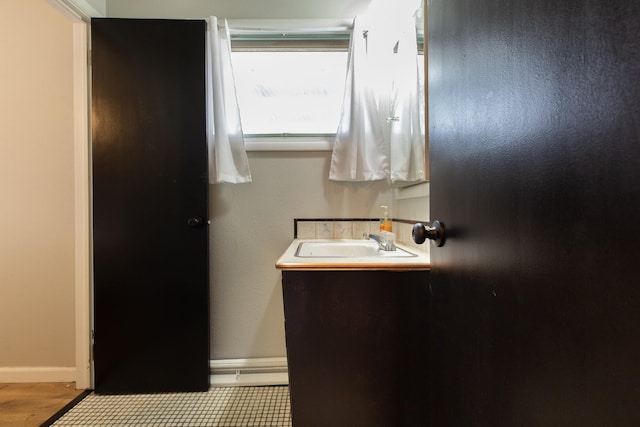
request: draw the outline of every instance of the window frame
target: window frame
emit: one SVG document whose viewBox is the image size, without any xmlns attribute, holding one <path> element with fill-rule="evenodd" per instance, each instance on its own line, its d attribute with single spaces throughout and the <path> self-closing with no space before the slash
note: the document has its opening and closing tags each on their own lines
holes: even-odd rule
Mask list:
<svg viewBox="0 0 640 427">
<path fill-rule="evenodd" d="M 344 23 L 320 26 L 316 23 L 300 23 L 297 27 L 289 22 L 285 25 L 281 23 L 264 22 L 244 24 L 238 23 L 230 23 L 231 52 L 348 52 L 352 25 Z M 250 151 L 332 151 L 336 133 L 285 133 L 245 134 L 245 150 Z M 347 68 L 345 63 L 345 79 Z"/>
<path fill-rule="evenodd" d="M 353 25 L 352 20 L 233 20 L 229 21 L 230 44 L 232 52 L 239 51 L 348 51 Z M 336 133 L 322 134 L 306 133 L 302 134 L 286 133 L 284 134 L 247 134 L 244 138 L 246 151 L 332 151 Z M 418 50 L 420 54 L 424 55 L 425 42 L 424 31 L 421 20 L 416 25 L 418 40 Z"/>
</svg>

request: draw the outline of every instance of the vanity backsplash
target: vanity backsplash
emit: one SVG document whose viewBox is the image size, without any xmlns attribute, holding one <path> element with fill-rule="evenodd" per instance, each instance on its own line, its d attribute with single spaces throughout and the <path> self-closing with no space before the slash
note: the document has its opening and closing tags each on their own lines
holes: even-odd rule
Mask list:
<svg viewBox="0 0 640 427">
<path fill-rule="evenodd" d="M 363 219 L 353 218 L 296 218 L 294 221 L 294 238 L 301 239 L 362 239 L 363 233 L 372 233 L 377 234 L 380 230 L 380 220 L 368 218 Z M 429 253 L 429 242 L 419 245 L 412 241 L 412 228 L 415 223 L 422 222 L 428 225 L 428 221 L 418 221 L 398 219 L 392 219 L 393 227 L 393 231 L 396 237 L 396 242 L 422 252 Z"/>
</svg>

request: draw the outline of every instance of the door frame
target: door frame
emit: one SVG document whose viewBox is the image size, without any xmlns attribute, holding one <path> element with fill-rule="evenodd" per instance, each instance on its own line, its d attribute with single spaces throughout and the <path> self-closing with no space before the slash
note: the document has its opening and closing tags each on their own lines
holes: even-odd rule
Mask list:
<svg viewBox="0 0 640 427">
<path fill-rule="evenodd" d="M 92 285 L 91 243 L 92 239 L 90 213 L 91 190 L 90 179 L 89 95 L 88 62 L 89 55 L 88 44 L 88 23 L 73 23 L 73 54 L 74 120 L 74 196 L 75 204 L 74 208 L 75 218 L 75 335 L 76 387 L 84 389 L 93 388 L 91 344 L 92 315 L 91 311 Z"/>
<path fill-rule="evenodd" d="M 90 96 L 89 69 L 89 40 L 88 33 L 91 17 L 102 15 L 85 1 L 82 5 L 74 4 L 79 0 L 45 0 L 72 24 L 72 43 L 73 53 L 72 60 L 73 78 L 72 85 L 73 89 L 74 169 L 74 245 L 75 325 L 75 381 L 77 389 L 93 389 L 93 368 L 91 350 L 92 310 L 91 312 L 92 292 L 91 212 L 90 129 L 89 100 Z"/>
</svg>

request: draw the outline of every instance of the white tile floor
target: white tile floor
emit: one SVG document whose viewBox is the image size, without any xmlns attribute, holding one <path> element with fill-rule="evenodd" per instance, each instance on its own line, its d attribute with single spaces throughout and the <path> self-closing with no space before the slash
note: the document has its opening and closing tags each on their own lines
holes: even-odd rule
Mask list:
<svg viewBox="0 0 640 427">
<path fill-rule="evenodd" d="M 209 392 L 129 395 L 89 395 L 54 423 L 53 426 L 195 426 L 220 427 L 291 427 L 290 405 L 288 387 L 284 386 L 270 386 L 268 387 L 246 387 L 212 388 Z"/>
</svg>

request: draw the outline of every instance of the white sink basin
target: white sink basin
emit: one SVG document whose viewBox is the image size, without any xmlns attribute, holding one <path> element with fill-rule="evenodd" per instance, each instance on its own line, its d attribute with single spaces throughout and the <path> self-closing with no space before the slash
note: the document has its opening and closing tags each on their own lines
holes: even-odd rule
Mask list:
<svg viewBox="0 0 640 427">
<path fill-rule="evenodd" d="M 295 257 L 308 258 L 349 258 L 378 257 L 415 257 L 417 255 L 399 248 L 393 251 L 386 251 L 379 249 L 378 242 L 364 240 L 360 241 L 356 240 L 337 240 L 333 241 L 308 241 L 300 243 L 295 253 Z"/>
</svg>

